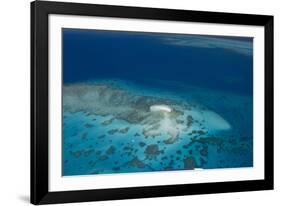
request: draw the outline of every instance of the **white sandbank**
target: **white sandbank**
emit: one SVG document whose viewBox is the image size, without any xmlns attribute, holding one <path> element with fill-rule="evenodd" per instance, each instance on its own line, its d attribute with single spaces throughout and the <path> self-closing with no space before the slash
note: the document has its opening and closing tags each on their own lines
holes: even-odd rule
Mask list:
<svg viewBox="0 0 281 206">
<path fill-rule="evenodd" d="M 172 110 L 169 106 L 165 105 L 154 105 L 150 106 L 150 111 L 152 112 L 156 112 L 161 111 L 162 112 L 166 112 L 170 113 Z"/>
</svg>

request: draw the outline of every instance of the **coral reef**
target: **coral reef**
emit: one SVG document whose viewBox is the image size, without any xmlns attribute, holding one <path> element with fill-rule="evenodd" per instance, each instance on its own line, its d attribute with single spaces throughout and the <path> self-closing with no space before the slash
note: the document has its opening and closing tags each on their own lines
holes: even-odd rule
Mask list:
<svg viewBox="0 0 281 206">
<path fill-rule="evenodd" d="M 144 95 L 109 84 L 88 83 L 90 84 L 72 84 L 63 86 L 64 151 L 68 151 L 64 155 L 64 175 L 113 173 L 147 171 L 182 170 L 192 170 L 196 168 L 213 168 L 214 163 L 213 158 L 217 158 L 215 168 L 224 167 L 230 167 L 229 162 L 225 160 L 229 154 L 234 161 L 231 166 L 249 165 L 249 163 L 239 161 L 240 157 L 249 154 L 252 144 L 247 137 L 242 137 L 238 140 L 221 135 L 217 135 L 231 130 L 230 123 L 217 113 L 201 105 L 164 97 L 149 95 Z"/>
</svg>

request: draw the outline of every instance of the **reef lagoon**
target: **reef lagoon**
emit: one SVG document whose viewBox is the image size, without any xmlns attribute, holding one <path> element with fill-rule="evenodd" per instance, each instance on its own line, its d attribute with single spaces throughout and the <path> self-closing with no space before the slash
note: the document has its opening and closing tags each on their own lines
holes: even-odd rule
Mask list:
<svg viewBox="0 0 281 206">
<path fill-rule="evenodd" d="M 253 167 L 253 106 L 252 83 L 252 38 L 197 36 L 193 35 L 157 34 L 130 32 L 122 32 L 68 29 L 63 29 L 63 60 L 64 64 L 63 103 L 63 153 L 62 176 L 163 171 L 249 167 Z"/>
</svg>

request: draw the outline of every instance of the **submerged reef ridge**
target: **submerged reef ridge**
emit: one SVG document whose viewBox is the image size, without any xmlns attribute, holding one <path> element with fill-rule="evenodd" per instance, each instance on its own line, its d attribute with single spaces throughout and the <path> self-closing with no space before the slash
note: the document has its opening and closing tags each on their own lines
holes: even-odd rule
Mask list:
<svg viewBox="0 0 281 206">
<path fill-rule="evenodd" d="M 125 90 L 119 88 L 115 88 L 110 85 L 80 84 L 76 84 L 72 85 L 64 86 L 63 91 L 64 95 L 63 106 L 65 112 L 73 112 L 86 111 L 91 114 L 105 116 L 110 115 L 114 117 L 101 123 L 106 126 L 112 123 L 116 119 L 123 120 L 131 124 L 135 124 L 142 126 L 145 137 L 154 137 L 162 135 L 166 135 L 168 141 L 173 141 L 178 137 L 179 133 L 184 132 L 192 131 L 193 129 L 194 120 L 200 122 L 204 120 L 204 127 L 213 130 L 226 130 L 231 128 L 230 124 L 218 114 L 209 110 L 200 111 L 187 103 L 181 103 L 173 100 L 156 97 L 135 95 Z M 129 128 L 123 128 L 118 131 L 124 133 L 128 132 Z M 114 129 L 109 131 L 110 134 L 115 134 L 118 130 Z"/>
</svg>

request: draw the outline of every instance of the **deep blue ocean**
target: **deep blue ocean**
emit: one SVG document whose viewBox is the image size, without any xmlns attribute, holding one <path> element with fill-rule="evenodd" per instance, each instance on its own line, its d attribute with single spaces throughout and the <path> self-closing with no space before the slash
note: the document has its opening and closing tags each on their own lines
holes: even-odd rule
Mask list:
<svg viewBox="0 0 281 206">
<path fill-rule="evenodd" d="M 80 175 L 114 173 L 161 171 L 168 170 L 207 169 L 249 167 L 253 167 L 253 39 L 249 37 L 233 37 L 134 32 L 86 30 L 78 29 L 63 29 L 63 82 L 64 86 L 63 103 L 63 175 Z M 150 107 L 154 105 L 164 105 L 172 110 L 169 114 L 162 111 L 153 112 Z M 132 116 L 131 110 L 135 112 L 137 119 Z M 178 128 L 173 131 L 170 127 Z M 166 134 L 163 128 L 167 128 Z M 158 130 L 162 131 L 161 135 Z"/>
</svg>

